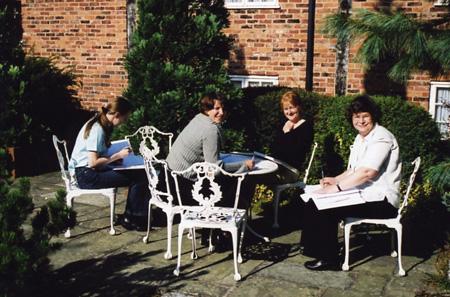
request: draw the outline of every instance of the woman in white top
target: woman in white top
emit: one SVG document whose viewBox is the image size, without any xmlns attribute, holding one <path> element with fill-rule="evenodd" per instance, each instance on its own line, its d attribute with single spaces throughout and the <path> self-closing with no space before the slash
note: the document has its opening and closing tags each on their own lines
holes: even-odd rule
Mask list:
<svg viewBox="0 0 450 297">
<path fill-rule="evenodd" d="M 325 177 L 320 181 L 321 189 L 316 193 L 334 193 L 358 187 L 362 192 L 362 196 L 366 203 L 318 211 L 312 200 L 308 202 L 304 214 L 305 224 L 302 234 L 301 244 L 304 254 L 316 259 L 305 263 L 305 267 L 311 270 L 333 270 L 338 269 L 338 247 L 337 232 L 338 222 L 345 217 L 389 218 L 397 216 L 397 208 L 399 204 L 399 190 L 401 174 L 401 164 L 398 144 L 394 135 L 385 128 L 378 124 L 381 115 L 378 107 L 368 95 L 355 97 L 347 109 L 347 119 L 358 132 L 351 149 L 348 169 L 336 177 Z"/>
</svg>

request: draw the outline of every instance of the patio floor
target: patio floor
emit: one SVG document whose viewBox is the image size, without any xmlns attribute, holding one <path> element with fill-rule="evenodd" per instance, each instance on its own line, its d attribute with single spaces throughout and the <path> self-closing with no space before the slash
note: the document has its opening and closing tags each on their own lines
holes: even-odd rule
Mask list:
<svg viewBox="0 0 450 297">
<path fill-rule="evenodd" d="M 120 226 L 116 226 L 117 235 L 113 236 L 108 235 L 109 215 L 109 207 L 107 199 L 87 196 L 75 202 L 75 209 L 78 214 L 78 224 L 72 231 L 72 238 L 66 240 L 62 235 L 54 241 L 62 243 L 62 248 L 50 255 L 55 280 L 54 285 L 48 292 L 43 293 L 47 296 L 245 296 L 324 296 L 391 296 L 396 297 L 422 295 L 424 291 L 430 292 L 425 281 L 429 278 L 426 274 L 435 274 L 434 262 L 435 255 L 424 259 L 406 254 L 403 258 L 404 267 L 407 273 L 406 277 L 397 276 L 397 260 L 389 256 L 389 238 L 386 232 L 373 235 L 369 243 L 363 234 L 352 239 L 351 268 L 350 272 L 312 272 L 304 268 L 303 263 L 310 259 L 298 253 L 296 248 L 300 235 L 300 231 L 295 222 L 299 219 L 294 212 L 281 209 L 281 229 L 275 232 L 270 228 L 272 218 L 255 218 L 251 223 L 257 230 L 270 236 L 272 240 L 269 244 L 260 241 L 247 232 L 244 243 L 243 254 L 244 261 L 239 267 L 242 279 L 239 283 L 233 280 L 232 250 L 208 254 L 207 249 L 199 244 L 199 260 L 190 260 L 190 240 L 183 240 L 182 268 L 179 277 L 175 277 L 172 273 L 176 265 L 176 257 L 170 260 L 163 259 L 166 243 L 166 230 L 163 226 L 152 230 L 148 245 L 141 242 L 145 232 L 127 231 Z M 48 197 L 53 197 L 56 189 L 63 187 L 59 173 L 55 172 L 31 178 L 33 198 L 36 206 L 42 205 Z M 126 189 L 120 189 L 117 202 L 116 214 L 122 213 L 124 208 Z M 176 256 L 177 224 L 173 231 L 172 253 Z"/>
</svg>

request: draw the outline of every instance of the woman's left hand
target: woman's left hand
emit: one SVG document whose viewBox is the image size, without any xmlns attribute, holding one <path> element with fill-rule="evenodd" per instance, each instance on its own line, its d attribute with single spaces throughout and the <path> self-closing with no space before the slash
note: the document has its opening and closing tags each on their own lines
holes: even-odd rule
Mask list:
<svg viewBox="0 0 450 297">
<path fill-rule="evenodd" d="M 290 121 L 287 121 L 283 127 L 283 129 L 282 129 L 284 133 L 287 133 L 293 129 L 294 125 L 294 123 Z"/>
</svg>

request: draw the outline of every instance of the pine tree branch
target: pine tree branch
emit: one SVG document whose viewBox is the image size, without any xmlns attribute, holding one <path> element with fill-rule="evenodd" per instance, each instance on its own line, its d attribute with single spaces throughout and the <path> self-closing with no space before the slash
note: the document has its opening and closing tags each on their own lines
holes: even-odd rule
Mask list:
<svg viewBox="0 0 450 297">
<path fill-rule="evenodd" d="M 351 16 L 337 14 L 327 17 L 323 31 L 327 35 L 337 38 L 338 42 L 344 40 L 351 42 L 362 40 L 362 44 L 357 54 L 357 60 L 363 63 L 368 68 L 387 59 L 393 59 L 394 63 L 387 75 L 396 82 L 405 82 L 414 71 L 427 71 L 433 74 L 440 74 L 445 73 L 449 70 L 450 60 L 449 56 L 450 46 L 449 30 L 438 29 L 450 21 L 448 14 L 438 20 L 419 21 L 401 11 L 380 11 L 358 10 Z"/>
</svg>

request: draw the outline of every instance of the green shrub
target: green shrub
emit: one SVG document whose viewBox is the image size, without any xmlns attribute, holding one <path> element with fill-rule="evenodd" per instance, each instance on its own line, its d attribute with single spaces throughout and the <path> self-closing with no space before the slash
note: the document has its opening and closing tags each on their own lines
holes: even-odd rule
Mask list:
<svg viewBox="0 0 450 297">
<path fill-rule="evenodd" d="M 0 252 L 2 261 L 0 263 L 0 296 L 31 296 L 37 285 L 44 283 L 50 274 L 48 253 L 60 246 L 51 243 L 50 238 L 75 225 L 75 213 L 65 205 L 65 191 L 61 190 L 57 193 L 56 198 L 45 205 L 35 212 L 30 193 L 30 184 L 28 179 L 20 178 L 13 183 L 5 179 L 0 179 Z M 23 228 L 30 216 L 32 229 L 30 232 L 25 232 Z"/>
<path fill-rule="evenodd" d="M 427 112 L 422 108 L 405 101 L 397 97 L 374 96 L 373 99 L 379 106 L 382 113 L 381 124 L 394 134 L 399 144 L 401 157 L 404 162 L 404 172 L 409 172 L 411 167 L 409 163 L 419 156 L 422 158 L 421 170 L 426 170 L 439 159 L 442 149 L 439 132 L 435 123 Z M 316 119 L 315 140 L 319 143 L 318 158 L 323 165 L 326 174 L 333 175 L 343 171 L 346 167 L 349 153 L 349 149 L 356 135 L 354 128 L 349 124 L 345 118 L 345 110 L 349 103 L 354 97 L 346 96 L 323 101 L 320 108 L 320 112 Z M 318 178 L 320 173 L 316 171 L 314 174 Z"/>
<path fill-rule="evenodd" d="M 433 188 L 442 198 L 443 203 L 444 203 L 450 212 L 450 158 L 430 167 L 426 173 L 426 178 L 431 184 Z"/>
<path fill-rule="evenodd" d="M 73 112 L 80 109 L 80 104 L 75 99 L 74 87 L 77 86 L 76 78 L 71 68 L 61 69 L 55 66 L 55 60 L 41 57 L 26 57 L 23 65 L 0 65 L 0 84 L 3 89 L 4 103 L 5 108 L 0 111 L 0 124 L 2 128 L 0 132 L 0 140 L 4 145 L 17 146 L 39 143 L 49 139 L 52 133 L 61 134 L 71 121 Z"/>
<path fill-rule="evenodd" d="M 198 102 L 202 95 L 208 92 L 217 91 L 223 93 L 230 102 L 229 107 L 233 110 L 236 106 L 235 102 L 241 99 L 241 91 L 231 83 L 223 62 L 228 58 L 231 41 L 222 31 L 228 26 L 228 12 L 223 5 L 223 1 L 200 1 L 144 0 L 138 2 L 138 21 L 136 29 L 133 35 L 133 44 L 126 57 L 125 66 L 129 76 L 129 83 L 125 94 L 137 107 L 143 107 L 132 114 L 133 120 L 117 130 L 116 136 L 130 134 L 142 125 L 153 125 L 162 131 L 171 132 L 177 135 L 198 112 Z M 232 140 L 241 139 L 240 133 L 236 131 L 232 133 L 224 133 L 230 136 Z"/>
</svg>

